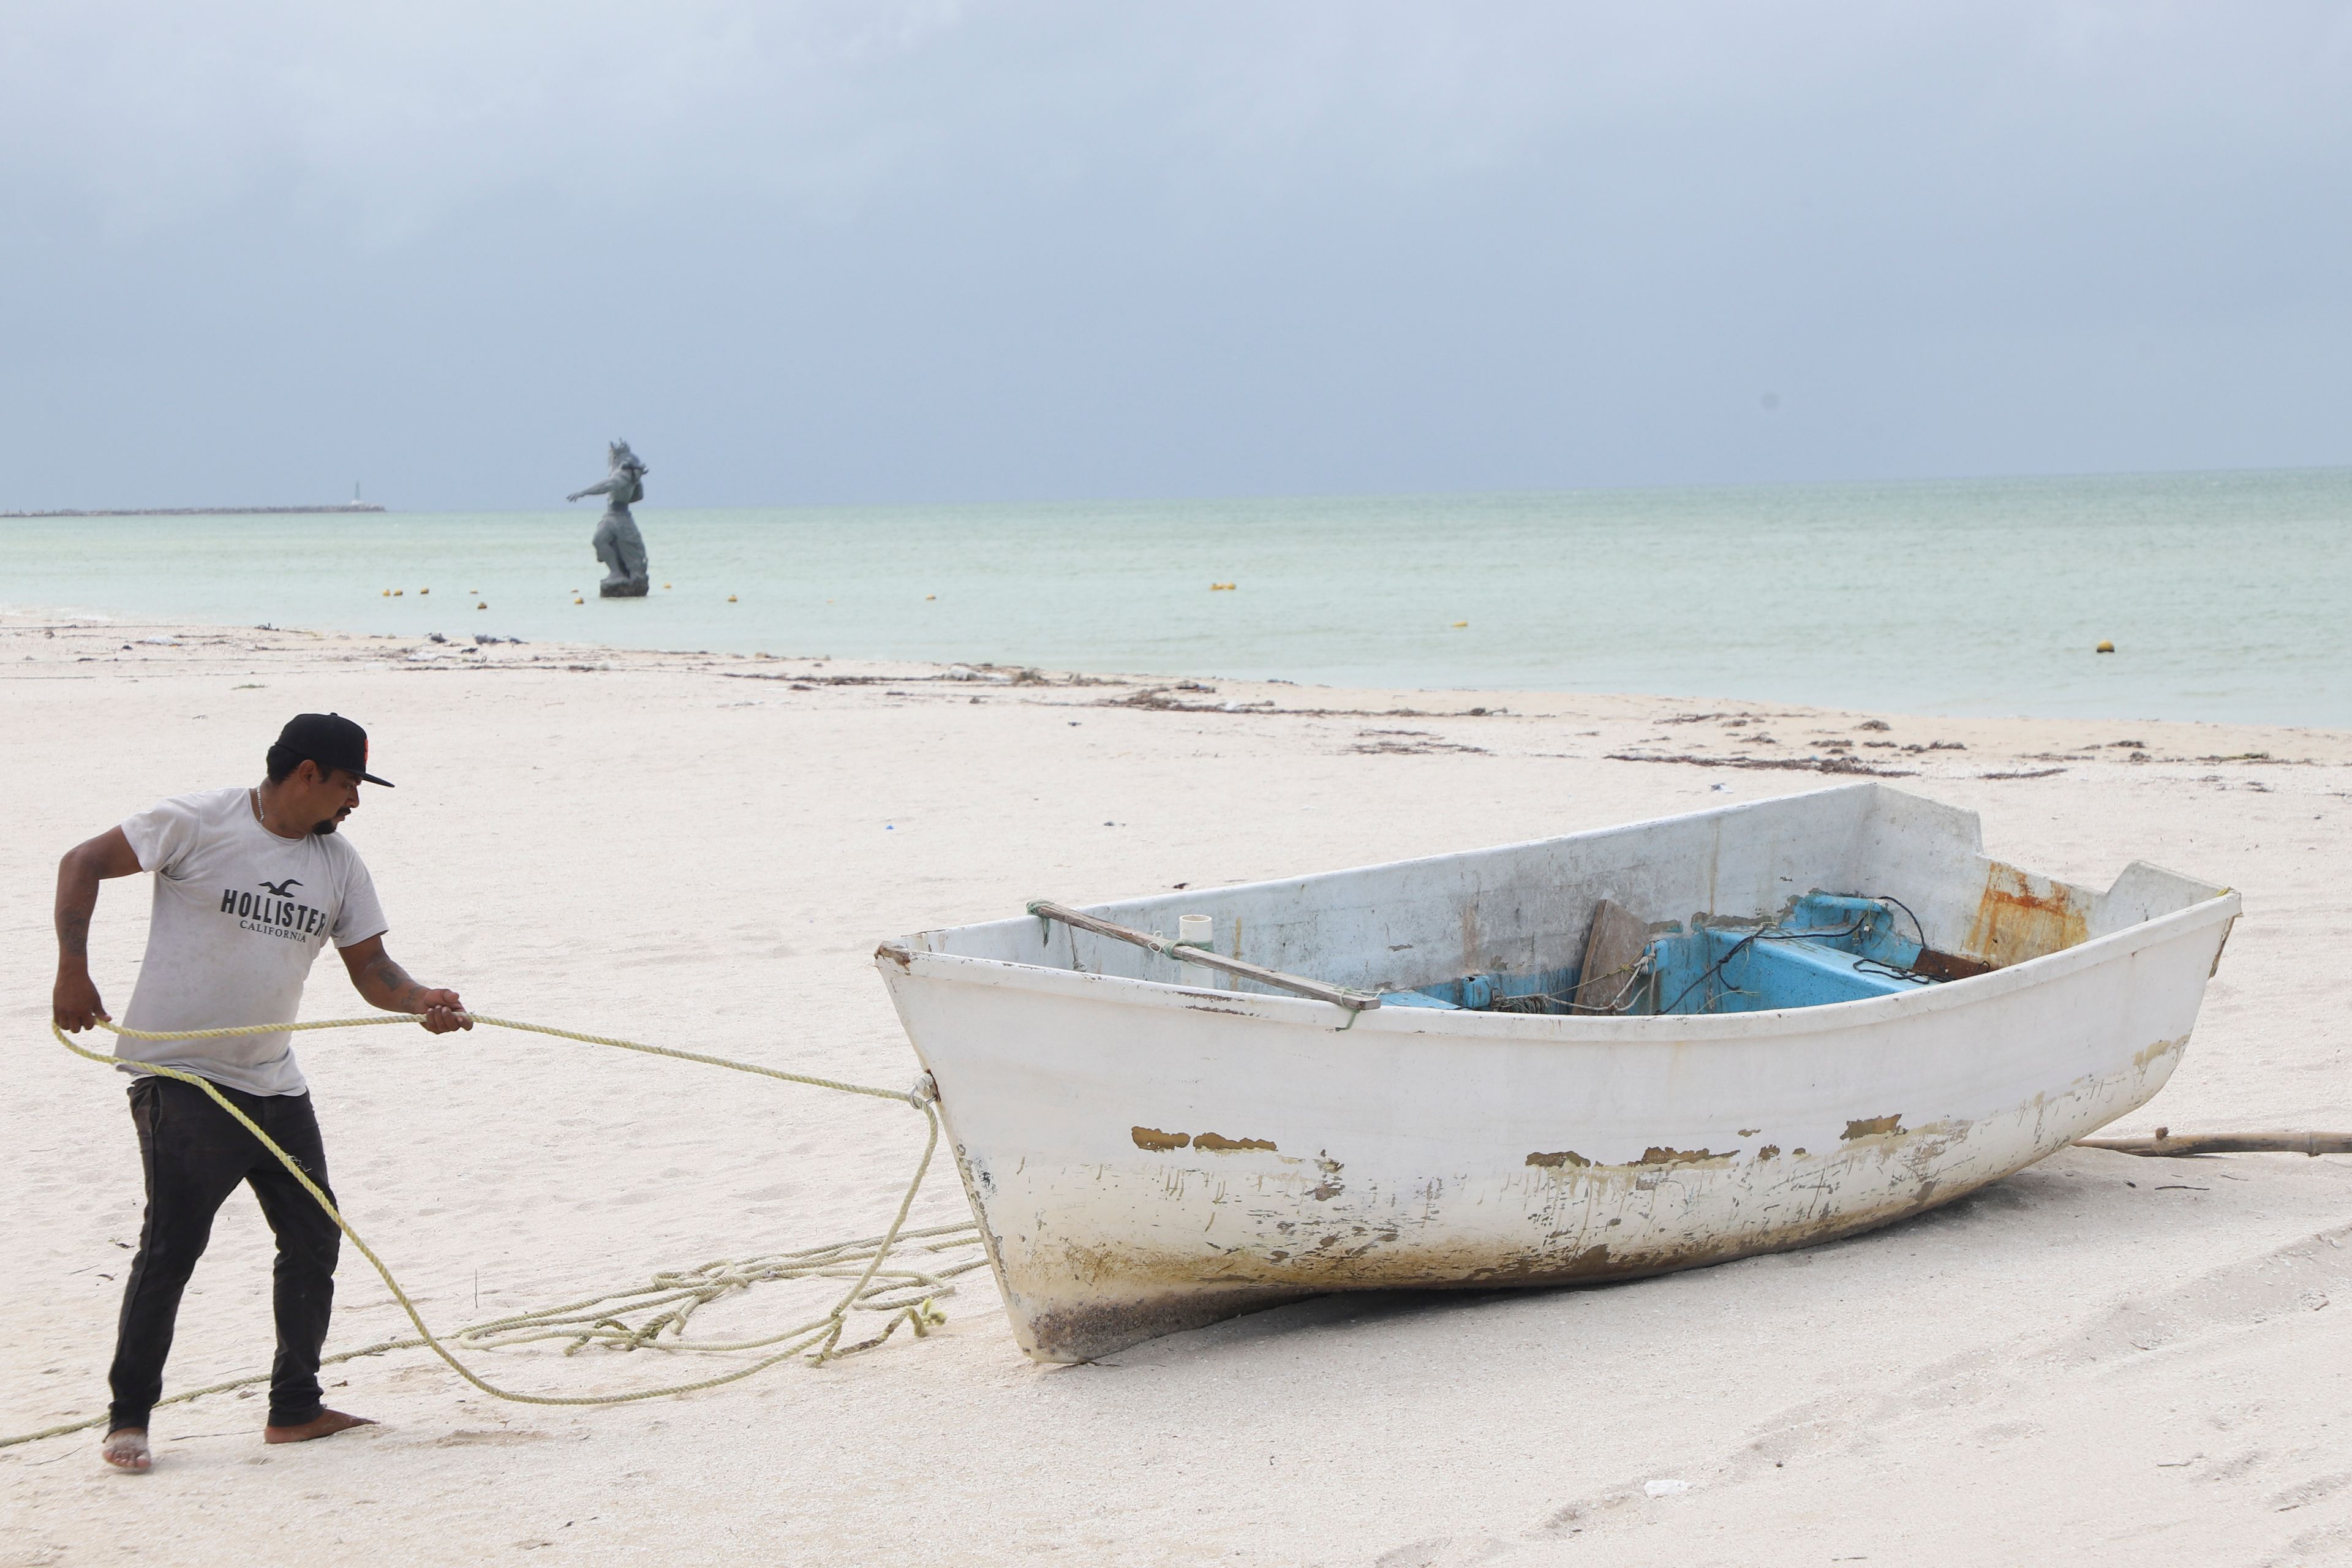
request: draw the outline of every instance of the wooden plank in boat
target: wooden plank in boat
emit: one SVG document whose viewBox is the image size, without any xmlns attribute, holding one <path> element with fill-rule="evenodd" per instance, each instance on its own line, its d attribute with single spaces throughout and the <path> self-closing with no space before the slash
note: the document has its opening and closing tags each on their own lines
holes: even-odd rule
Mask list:
<svg viewBox="0 0 2352 1568">
<path fill-rule="evenodd" d="M 1613 1013 L 1623 1011 L 1638 983 L 1637 968 L 1650 941 L 1646 924 L 1613 900 L 1603 899 L 1597 903 L 1588 933 L 1579 981 L 1571 1005 L 1578 1012 Z"/>
</svg>

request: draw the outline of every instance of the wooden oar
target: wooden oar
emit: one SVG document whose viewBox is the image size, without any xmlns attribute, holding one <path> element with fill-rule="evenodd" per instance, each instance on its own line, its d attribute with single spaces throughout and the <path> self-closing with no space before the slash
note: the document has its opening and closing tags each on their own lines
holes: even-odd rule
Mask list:
<svg viewBox="0 0 2352 1568">
<path fill-rule="evenodd" d="M 2212 1134 L 2172 1134 L 2168 1129 L 2159 1129 L 2153 1137 L 2078 1140 L 2074 1145 L 2148 1157 L 2274 1152 L 2311 1155 L 2352 1153 L 2352 1133 L 2295 1131 Z"/>
<path fill-rule="evenodd" d="M 1029 913 L 1097 934 L 1136 945 L 1184 963 L 1196 964 L 1358 1012 L 1381 1006 L 1380 995 L 1277 971 L 1111 922 L 1049 900 L 1034 900 L 1026 905 Z"/>
</svg>

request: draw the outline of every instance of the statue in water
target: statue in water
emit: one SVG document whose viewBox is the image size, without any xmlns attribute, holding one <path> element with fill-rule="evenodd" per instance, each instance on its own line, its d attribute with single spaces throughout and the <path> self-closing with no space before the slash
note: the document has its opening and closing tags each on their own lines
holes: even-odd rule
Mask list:
<svg viewBox="0 0 2352 1568">
<path fill-rule="evenodd" d="M 604 481 L 568 495 L 567 501 L 602 493 L 609 499 L 592 542 L 597 557 L 609 570 L 599 587 L 603 597 L 644 597 L 648 590 L 648 563 L 645 542 L 628 507 L 644 497 L 642 479 L 649 471 L 623 439 L 608 444 L 609 475 Z"/>
</svg>

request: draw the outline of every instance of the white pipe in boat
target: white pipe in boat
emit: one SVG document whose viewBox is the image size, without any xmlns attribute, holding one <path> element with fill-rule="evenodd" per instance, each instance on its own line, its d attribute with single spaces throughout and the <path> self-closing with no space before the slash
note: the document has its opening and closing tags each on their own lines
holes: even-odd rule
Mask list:
<svg viewBox="0 0 2352 1568">
<path fill-rule="evenodd" d="M 1213 917 L 1199 914 L 1183 914 L 1179 917 L 1178 945 L 1213 950 Z M 1189 987 L 1211 987 L 1216 983 L 1214 973 L 1203 965 L 1186 963 L 1181 965 L 1181 983 Z"/>
</svg>

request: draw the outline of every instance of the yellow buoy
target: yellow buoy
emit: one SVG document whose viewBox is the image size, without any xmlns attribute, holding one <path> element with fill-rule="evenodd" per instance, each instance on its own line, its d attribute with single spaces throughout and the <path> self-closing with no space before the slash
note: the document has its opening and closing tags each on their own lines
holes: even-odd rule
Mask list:
<svg viewBox="0 0 2352 1568">
<path fill-rule="evenodd" d="M 486 610 L 488 607 L 486 602 L 479 602 L 477 606 L 478 610 Z"/>
<path fill-rule="evenodd" d="M 383 591 L 382 595 L 387 597 L 392 596 L 392 591 L 388 588 Z"/>
<path fill-rule="evenodd" d="M 737 602 L 737 596 L 733 595 L 729 595 L 726 602 L 732 604 Z"/>
<path fill-rule="evenodd" d="M 429 595 L 429 587 L 420 587 L 420 594 L 421 596 Z"/>
<path fill-rule="evenodd" d="M 664 589 L 667 591 L 671 589 L 673 584 L 666 582 L 663 585 Z"/>
<path fill-rule="evenodd" d="M 1453 622 L 1453 629 L 1463 629 L 1467 627 L 1469 624 L 1466 620 Z"/>
<path fill-rule="evenodd" d="M 1210 591 L 1237 591 L 1237 583 L 1232 582 L 1212 583 Z"/>
<path fill-rule="evenodd" d="M 927 594 L 925 597 L 927 602 L 935 601 L 937 596 L 935 594 Z"/>
<path fill-rule="evenodd" d="M 2109 654 L 2116 651 L 2114 643 L 2110 640 L 2104 639 L 2097 643 L 2095 651 L 2101 654 Z"/>
<path fill-rule="evenodd" d="M 584 599 L 576 595 L 573 601 L 574 605 L 581 605 L 584 604 Z"/>
<path fill-rule="evenodd" d="M 404 590 L 393 590 L 393 596 L 404 596 Z"/>
</svg>

